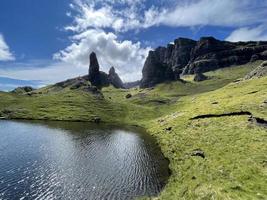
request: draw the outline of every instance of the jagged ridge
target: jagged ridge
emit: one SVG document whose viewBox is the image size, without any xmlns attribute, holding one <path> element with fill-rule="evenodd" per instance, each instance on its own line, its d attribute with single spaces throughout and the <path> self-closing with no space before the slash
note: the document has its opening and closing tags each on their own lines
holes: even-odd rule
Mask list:
<svg viewBox="0 0 267 200">
<path fill-rule="evenodd" d="M 235 42 L 221 41 L 211 37 L 203 37 L 198 41 L 185 38 L 179 38 L 174 41 L 174 44 L 168 44 L 167 47 L 159 47 L 153 51 L 150 51 L 143 68 L 143 76 L 141 82 L 141 88 L 151 87 L 158 83 L 175 80 L 179 79 L 180 74 L 190 74 L 201 73 L 218 69 L 219 68 L 227 67 L 233 65 L 239 65 L 258 60 L 263 60 L 267 59 L 267 42 L 260 41 L 258 42 Z"/>
</svg>

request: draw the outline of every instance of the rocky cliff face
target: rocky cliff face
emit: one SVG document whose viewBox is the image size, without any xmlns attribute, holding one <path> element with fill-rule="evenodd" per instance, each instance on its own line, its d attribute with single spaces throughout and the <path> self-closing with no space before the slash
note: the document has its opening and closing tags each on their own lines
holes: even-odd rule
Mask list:
<svg viewBox="0 0 267 200">
<path fill-rule="evenodd" d="M 100 69 L 98 61 L 95 53 L 93 51 L 90 55 L 90 60 L 89 73 L 88 78 L 92 85 L 97 87 L 100 88 L 107 86 L 111 84 L 115 87 L 118 88 L 124 88 L 123 83 L 118 75 L 115 71 L 115 68 L 113 67 L 109 70 L 109 74 L 107 74 L 104 72 L 100 71 Z"/>
<path fill-rule="evenodd" d="M 179 38 L 174 41 L 174 44 L 170 44 L 165 47 L 159 47 L 153 51 L 150 52 L 144 65 L 143 72 L 142 70 L 143 76 L 140 87 L 150 87 L 158 83 L 170 80 L 175 80 L 179 79 L 180 74 L 192 74 L 201 73 L 233 65 L 237 65 L 244 64 L 251 61 L 262 60 L 267 60 L 267 42 L 238 42 L 236 43 L 218 40 L 212 37 L 202 37 L 199 41 L 183 38 Z"/>
</svg>

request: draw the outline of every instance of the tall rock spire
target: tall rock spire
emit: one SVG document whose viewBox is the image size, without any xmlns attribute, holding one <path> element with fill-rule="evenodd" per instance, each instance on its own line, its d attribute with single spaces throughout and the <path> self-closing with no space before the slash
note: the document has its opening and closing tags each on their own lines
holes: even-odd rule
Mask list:
<svg viewBox="0 0 267 200">
<path fill-rule="evenodd" d="M 89 70 L 89 81 L 90 81 L 92 85 L 96 86 L 100 86 L 101 84 L 101 80 L 99 68 L 99 65 L 95 52 L 92 52 L 89 57 L 90 61 Z"/>
<path fill-rule="evenodd" d="M 105 86 L 107 86 L 111 84 L 115 87 L 118 88 L 124 88 L 123 83 L 118 75 L 115 71 L 115 68 L 113 67 L 110 69 L 109 74 L 104 73 L 106 72 L 100 71 L 100 67 L 98 62 L 96 54 L 93 52 L 92 52 L 89 57 L 90 61 L 89 69 L 89 73 L 88 78 L 92 85 L 97 86 L 95 87 L 101 88 Z"/>
</svg>

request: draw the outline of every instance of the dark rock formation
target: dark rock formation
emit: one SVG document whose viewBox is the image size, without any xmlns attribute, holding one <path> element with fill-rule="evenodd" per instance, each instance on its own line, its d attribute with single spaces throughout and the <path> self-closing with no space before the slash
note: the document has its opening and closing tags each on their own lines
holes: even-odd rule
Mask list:
<svg viewBox="0 0 267 200">
<path fill-rule="evenodd" d="M 89 80 L 93 86 L 100 87 L 100 88 L 104 86 L 108 86 L 109 84 L 108 75 L 105 73 L 99 70 L 99 64 L 95 53 L 93 51 L 90 55 L 90 59 L 89 74 Z"/>
<path fill-rule="evenodd" d="M 34 91 L 35 89 L 30 86 L 25 86 L 23 87 L 18 87 L 16 88 L 12 91 L 10 92 L 19 94 L 28 93 Z"/>
<path fill-rule="evenodd" d="M 194 81 L 197 82 L 203 81 L 208 79 L 208 77 L 201 73 L 197 73 L 194 78 Z"/>
<path fill-rule="evenodd" d="M 259 60 L 267 60 L 267 42 L 262 41 L 258 42 L 235 42 L 221 41 L 211 37 L 202 37 L 199 41 L 183 38 L 179 38 L 174 41 L 174 44 L 168 44 L 167 47 L 159 47 L 153 51 L 150 52 L 144 65 L 143 71 L 143 77 L 141 81 L 140 87 L 144 88 L 146 87 L 150 87 L 158 83 L 170 80 L 179 80 L 179 74 L 193 74 L 202 73 L 233 65 L 238 65 Z"/>
<path fill-rule="evenodd" d="M 267 61 L 264 61 L 263 63 L 251 72 L 250 73 L 246 75 L 244 79 L 247 79 L 260 78 L 264 76 L 267 76 Z"/>
<path fill-rule="evenodd" d="M 90 60 L 89 73 L 88 78 L 92 85 L 97 87 L 100 88 L 107 86 L 111 84 L 115 87 L 118 88 L 124 88 L 123 85 L 123 83 L 118 75 L 115 71 L 114 67 L 111 67 L 111 68 L 108 75 L 104 72 L 100 71 L 100 67 L 95 53 L 93 51 L 90 55 Z"/>
<path fill-rule="evenodd" d="M 111 67 L 109 71 L 108 77 L 110 84 L 111 84 L 116 88 L 124 88 L 124 85 L 118 74 L 115 72 L 115 68 L 113 67 Z"/>
<path fill-rule="evenodd" d="M 170 67 L 165 63 L 161 61 L 161 50 L 164 50 L 160 48 L 155 51 L 150 51 L 145 63 L 144 66 L 143 71 L 142 69 L 143 76 L 140 87 L 143 88 L 151 87 L 158 83 L 159 83 L 170 80 L 175 80 L 175 77 L 172 68 Z"/>
</svg>

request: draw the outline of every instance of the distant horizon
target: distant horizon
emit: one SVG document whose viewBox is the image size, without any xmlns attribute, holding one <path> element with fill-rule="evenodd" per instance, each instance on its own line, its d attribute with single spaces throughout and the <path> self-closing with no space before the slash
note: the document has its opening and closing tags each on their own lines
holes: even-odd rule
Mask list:
<svg viewBox="0 0 267 200">
<path fill-rule="evenodd" d="M 247 0 L 237 1 L 227 0 L 223 1 L 215 0 L 211 1 L 205 0 L 186 1 L 182 0 L 177 1 L 173 0 L 161 1 L 139 0 L 134 2 L 126 0 L 106 0 L 102 1 L 94 0 L 49 0 L 42 2 L 31 0 L 25 2 L 14 0 L 0 1 L 0 90 L 10 90 L 20 85 L 21 82 L 25 81 L 34 87 L 38 87 L 86 74 L 88 70 L 88 56 L 91 51 L 96 51 L 102 71 L 107 72 L 110 67 L 114 66 L 124 82 L 129 82 L 140 80 L 143 65 L 149 50 L 172 43 L 178 37 L 196 40 L 202 37 L 211 36 L 217 39 L 234 42 L 239 41 L 267 41 L 266 16 L 267 1 L 256 0 L 252 2 Z"/>
</svg>

